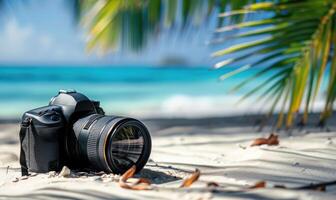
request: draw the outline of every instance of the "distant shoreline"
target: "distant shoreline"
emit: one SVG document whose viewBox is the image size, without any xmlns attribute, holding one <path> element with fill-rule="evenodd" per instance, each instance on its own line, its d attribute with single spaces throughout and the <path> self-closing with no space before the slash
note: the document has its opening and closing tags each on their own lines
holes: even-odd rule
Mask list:
<svg viewBox="0 0 336 200">
<path fill-rule="evenodd" d="M 277 115 L 275 114 L 268 118 L 268 122 L 263 121 L 267 116 L 263 114 L 246 114 L 244 115 L 225 116 L 203 117 L 188 118 L 184 117 L 164 117 L 144 118 L 140 118 L 144 123 L 153 124 L 161 128 L 164 127 L 168 127 L 173 125 L 178 126 L 190 126 L 227 127 L 260 127 L 260 125 L 267 127 L 269 127 L 277 121 Z M 313 113 L 309 115 L 309 119 L 306 128 L 312 129 L 318 129 L 317 125 L 319 121 L 320 113 Z M 0 124 L 15 124 L 20 122 L 22 120 L 19 118 L 8 118 L 0 117 Z M 331 128 L 336 130 L 336 116 L 334 115 L 327 120 L 327 126 L 325 127 Z M 297 125 L 292 127 L 297 128 Z"/>
</svg>

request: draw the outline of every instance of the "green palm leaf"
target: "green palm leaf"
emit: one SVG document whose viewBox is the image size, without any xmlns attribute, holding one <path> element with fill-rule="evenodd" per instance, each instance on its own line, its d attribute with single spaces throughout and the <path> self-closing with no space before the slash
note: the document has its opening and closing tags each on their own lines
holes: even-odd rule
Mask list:
<svg viewBox="0 0 336 200">
<path fill-rule="evenodd" d="M 219 68 L 227 66 L 237 66 L 243 60 L 248 59 L 252 56 L 262 56 L 260 60 L 250 64 L 249 69 L 261 65 L 264 69 L 236 86 L 233 90 L 238 90 L 256 78 L 265 75 L 272 70 L 275 74 L 272 77 L 246 94 L 243 99 L 263 90 L 266 97 L 269 93 L 274 99 L 270 109 L 270 113 L 274 112 L 275 108 L 279 103 L 281 108 L 279 113 L 278 126 L 282 126 L 285 112 L 287 114 L 286 123 L 286 127 L 291 127 L 295 119 L 296 113 L 303 109 L 304 113 L 301 123 L 305 124 L 307 122 L 308 114 L 313 103 L 321 88 L 321 84 L 328 70 L 328 65 L 330 65 L 330 71 L 327 77 L 328 81 L 326 101 L 324 110 L 321 116 L 321 120 L 325 120 L 331 114 L 335 100 L 336 66 L 335 50 L 336 40 L 336 3 L 331 0 L 302 0 L 300 1 L 288 0 L 287 1 L 269 2 L 264 2 L 252 4 L 244 7 L 244 9 L 230 11 L 236 15 L 251 13 L 265 13 L 263 19 L 249 21 L 245 21 L 231 25 L 218 28 L 215 34 L 223 34 L 227 35 L 234 30 L 239 30 L 239 33 L 234 36 L 229 36 L 229 38 L 238 41 L 244 38 L 246 42 L 233 45 L 217 51 L 212 54 L 213 57 L 231 57 L 215 64 L 215 68 Z M 264 66 L 273 59 L 278 61 L 268 66 Z M 238 74 L 236 69 L 236 73 L 227 74 L 222 76 L 225 77 Z M 272 84 L 266 81 L 279 78 Z M 228 14 L 222 13 L 220 17 L 226 16 Z M 219 42 L 225 43 L 225 39 Z M 251 52 L 246 54 L 246 51 Z"/>
<path fill-rule="evenodd" d="M 160 31 L 170 29 L 177 29 L 177 23 L 182 30 L 190 26 L 198 26 L 206 22 L 208 16 L 218 10 L 222 12 L 228 8 L 240 9 L 249 3 L 255 2 L 258 0 L 242 0 L 238 1 L 220 0 L 211 0 L 207 1 L 201 0 L 145 0 L 141 1 L 135 0 L 68 0 L 74 9 L 75 18 L 78 19 L 88 32 L 88 41 L 87 50 L 97 49 L 104 53 L 104 52 L 121 48 L 129 49 L 137 51 L 142 49 L 147 44 L 148 38 L 157 36 Z M 230 23 L 238 23 L 244 19 L 244 13 L 239 15 L 228 16 Z M 223 20 L 218 19 L 218 26 L 223 25 Z"/>
<path fill-rule="evenodd" d="M 179 12 L 182 17 L 182 28 L 189 24 L 198 25 L 202 23 L 212 12 L 215 8 L 215 1 L 211 1 L 207 2 L 202 0 L 146 0 L 142 1 L 134 0 L 72 0 L 72 3 L 75 7 L 77 17 L 88 33 L 88 41 L 87 50 L 97 49 L 104 53 L 104 52 L 121 48 L 129 49 L 137 51 L 143 48 L 147 43 L 149 37 L 156 37 L 160 31 L 172 28 L 175 28 L 175 24 L 180 21 Z"/>
</svg>

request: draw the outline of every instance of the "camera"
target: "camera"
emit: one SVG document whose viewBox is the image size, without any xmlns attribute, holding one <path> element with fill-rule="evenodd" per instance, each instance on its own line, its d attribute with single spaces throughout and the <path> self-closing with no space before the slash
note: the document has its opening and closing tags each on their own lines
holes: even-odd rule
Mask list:
<svg viewBox="0 0 336 200">
<path fill-rule="evenodd" d="M 31 110 L 24 113 L 22 117 L 20 133 L 19 132 L 21 148 L 20 160 L 22 175 L 28 175 L 30 171 L 39 173 L 51 171 L 58 171 L 65 165 L 72 169 L 98 171 L 104 171 L 108 173 L 114 173 L 118 174 L 123 173 L 132 166 L 136 165 L 137 171 L 141 170 L 149 159 L 151 148 L 151 138 L 148 130 L 144 124 L 138 120 L 132 118 L 117 116 L 106 116 L 98 101 L 93 101 L 84 95 L 73 90 L 61 90 L 58 94 L 50 100 L 49 105 Z"/>
</svg>

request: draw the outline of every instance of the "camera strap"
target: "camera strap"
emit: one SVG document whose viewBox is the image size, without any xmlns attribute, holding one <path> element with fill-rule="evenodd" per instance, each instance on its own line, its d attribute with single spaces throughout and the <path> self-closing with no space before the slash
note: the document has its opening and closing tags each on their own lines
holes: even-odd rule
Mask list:
<svg viewBox="0 0 336 200">
<path fill-rule="evenodd" d="M 26 118 L 26 119 L 22 121 L 19 135 L 20 139 L 21 148 L 20 153 L 20 158 L 21 172 L 22 176 L 28 175 L 28 169 L 26 159 L 26 154 L 23 147 L 23 143 L 26 136 L 26 129 L 30 127 L 31 123 L 31 118 Z"/>
</svg>

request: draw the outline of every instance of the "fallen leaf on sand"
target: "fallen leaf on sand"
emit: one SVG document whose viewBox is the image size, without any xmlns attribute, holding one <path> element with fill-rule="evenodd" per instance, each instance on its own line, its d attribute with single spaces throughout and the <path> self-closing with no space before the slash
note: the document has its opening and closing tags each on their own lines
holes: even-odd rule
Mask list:
<svg viewBox="0 0 336 200">
<path fill-rule="evenodd" d="M 331 180 L 333 181 L 329 181 L 317 183 L 313 184 L 313 183 L 303 186 L 295 188 L 293 189 L 306 190 L 311 190 L 322 191 L 322 192 L 326 191 L 327 187 L 330 186 L 335 186 L 336 184 L 336 180 Z"/>
<path fill-rule="evenodd" d="M 208 182 L 207 185 L 207 187 L 219 187 L 219 184 L 215 182 Z"/>
<path fill-rule="evenodd" d="M 122 175 L 119 180 L 119 186 L 126 189 L 137 190 L 147 190 L 151 189 L 150 186 L 151 184 L 149 180 L 148 179 L 140 178 L 134 183 L 131 184 L 127 183 L 127 181 L 128 179 L 133 177 L 136 171 L 136 166 L 134 165 Z"/>
<path fill-rule="evenodd" d="M 272 186 L 275 188 L 279 188 L 286 189 L 287 187 L 283 185 L 276 185 Z"/>
<path fill-rule="evenodd" d="M 315 189 L 318 191 L 325 192 L 326 190 L 326 186 L 324 185 L 325 186 L 320 186 Z"/>
<path fill-rule="evenodd" d="M 321 185 L 317 186 L 308 187 L 305 189 L 315 190 L 316 191 L 325 192 L 326 190 L 326 185 Z"/>
<path fill-rule="evenodd" d="M 258 138 L 254 140 L 250 146 L 257 146 L 265 144 L 268 145 L 277 145 L 279 144 L 278 135 L 271 133 L 268 138 Z"/>
<path fill-rule="evenodd" d="M 254 185 L 249 187 L 249 189 L 250 189 L 265 188 L 266 186 L 266 182 L 264 181 L 260 181 L 254 184 Z"/>
<path fill-rule="evenodd" d="M 136 170 L 136 166 L 134 165 L 129 169 L 121 176 L 120 180 L 127 181 L 127 179 L 132 178 L 130 177 L 134 176 Z"/>
<path fill-rule="evenodd" d="M 181 188 L 188 187 L 192 185 L 193 183 L 197 181 L 200 176 L 200 170 L 196 169 L 194 173 L 191 176 L 184 180 L 180 187 Z"/>
</svg>

